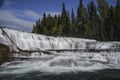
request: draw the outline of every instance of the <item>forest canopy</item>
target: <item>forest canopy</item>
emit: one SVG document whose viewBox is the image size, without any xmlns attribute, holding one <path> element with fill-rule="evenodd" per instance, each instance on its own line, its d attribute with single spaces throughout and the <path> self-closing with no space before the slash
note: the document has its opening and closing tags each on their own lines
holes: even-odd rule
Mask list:
<svg viewBox="0 0 120 80">
<path fill-rule="evenodd" d="M 52 36 L 72 37 L 84 38 L 95 39 L 101 41 L 120 41 L 120 0 L 117 0 L 117 2 L 115 6 L 109 5 L 110 4 L 106 1 L 108 0 L 97 0 L 97 5 L 98 3 L 97 7 L 94 2 L 91 0 L 91 2 L 87 4 L 87 8 L 83 3 L 83 0 L 80 0 L 77 8 L 76 15 L 75 14 L 74 10 L 72 7 L 72 12 L 67 11 L 64 2 L 62 5 L 62 11 L 60 15 L 57 15 L 53 16 L 50 14 L 46 15 L 46 13 L 43 14 L 43 18 L 40 20 L 39 18 L 33 26 L 33 31 L 31 32 L 35 33 L 47 35 Z"/>
</svg>

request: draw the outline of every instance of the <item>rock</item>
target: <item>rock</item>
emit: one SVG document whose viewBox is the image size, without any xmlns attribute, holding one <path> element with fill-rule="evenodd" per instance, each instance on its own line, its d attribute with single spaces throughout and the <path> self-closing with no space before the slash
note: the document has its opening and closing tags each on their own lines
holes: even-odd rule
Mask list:
<svg viewBox="0 0 120 80">
<path fill-rule="evenodd" d="M 0 64 L 1 64 L 6 61 L 10 58 L 10 50 L 9 46 L 5 45 L 0 43 Z"/>
</svg>

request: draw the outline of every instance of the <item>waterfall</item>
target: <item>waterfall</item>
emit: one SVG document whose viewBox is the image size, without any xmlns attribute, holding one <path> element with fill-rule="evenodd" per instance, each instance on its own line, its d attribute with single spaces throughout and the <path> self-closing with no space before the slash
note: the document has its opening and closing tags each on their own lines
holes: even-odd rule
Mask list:
<svg viewBox="0 0 120 80">
<path fill-rule="evenodd" d="M 15 53 L 13 53 L 14 57 L 15 57 L 18 59 L 14 61 L 7 62 L 1 65 L 2 69 L 0 71 L 1 75 L 3 73 L 22 73 L 32 71 L 52 72 L 58 73 L 59 72 L 80 71 L 87 71 L 105 69 L 120 69 L 120 51 L 116 51 L 116 52 L 113 50 L 119 50 L 120 48 L 120 42 L 100 42 L 95 40 L 79 38 L 61 37 L 55 37 L 42 35 L 24 32 L 16 30 L 5 28 L 1 28 L 0 31 L 0 43 L 4 44 L 9 46 L 11 50 L 16 51 L 22 50 L 29 51 L 42 51 L 40 52 L 33 52 L 29 54 L 20 52 L 19 54 Z M 91 52 L 87 51 L 85 52 L 79 50 L 83 50 L 86 49 L 105 50 L 111 50 L 109 51 Z M 50 51 L 55 54 L 43 54 L 46 52 L 52 50 L 53 50 L 54 51 Z M 24 60 L 19 60 L 20 57 L 24 58 L 26 59 Z M 74 50 L 78 49 L 78 51 L 69 51 L 73 49 Z M 59 51 L 63 49 L 64 50 L 66 49 L 66 51 Z M 25 60 L 27 59 L 28 57 L 28 60 Z M 58 50 L 58 52 L 56 51 L 57 50 Z"/>
<path fill-rule="evenodd" d="M 57 55 L 53 55 L 41 54 L 43 55 L 39 56 L 39 59 L 32 58 L 28 60 L 17 60 L 9 62 L 7 62 L 1 65 L 2 70 L 0 70 L 0 74 L 7 74 L 5 73 L 10 74 L 8 73 L 13 74 L 25 73 L 28 72 L 35 71 L 54 73 L 69 72 L 73 71 L 71 72 L 84 71 L 92 71 L 104 69 L 120 69 L 120 53 L 118 52 L 114 53 L 112 52 L 108 53 L 104 52 L 98 53 L 91 53 L 85 52 L 81 53 L 77 52 L 62 52 L 57 54 L 59 54 L 59 56 Z M 33 55 L 32 57 L 34 57 Z"/>
<path fill-rule="evenodd" d="M 3 28 L 3 29 L 14 43 L 16 44 L 16 46 L 23 50 L 39 50 L 54 49 L 85 49 L 86 47 L 86 42 L 96 42 L 95 40 L 83 39 L 79 38 L 75 38 L 59 37 L 54 37 L 42 35 L 35 34 L 23 32 L 19 31 L 6 28 Z M 5 34 L 2 33 L 2 30 L 0 30 L 0 42 L 4 43 L 5 44 L 10 44 L 8 45 L 14 46 L 12 42 L 11 44 L 11 41 L 7 38 Z"/>
<path fill-rule="evenodd" d="M 92 49 L 113 49 L 120 48 L 120 42 L 99 42 L 95 40 L 88 39 L 78 38 L 60 37 L 55 37 L 42 35 L 30 33 L 20 31 L 6 28 L 1 28 L 0 31 L 0 43 L 1 43 L 12 46 L 12 47 L 16 47 L 15 46 L 22 50 L 45 50 L 54 49 L 52 50 L 57 49 L 87 49 L 85 48 L 89 49 L 87 48 Z M 3 29 L 4 31 L 4 32 L 2 31 Z"/>
</svg>

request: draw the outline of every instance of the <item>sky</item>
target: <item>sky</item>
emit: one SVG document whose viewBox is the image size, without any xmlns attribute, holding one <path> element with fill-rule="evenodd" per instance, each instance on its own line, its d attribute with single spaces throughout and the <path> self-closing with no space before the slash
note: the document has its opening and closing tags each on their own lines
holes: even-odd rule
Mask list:
<svg viewBox="0 0 120 80">
<path fill-rule="evenodd" d="M 76 10 L 79 4 L 79 0 L 0 0 L 0 26 L 7 26 L 9 28 L 20 30 L 28 32 L 31 32 L 33 28 L 33 24 L 35 24 L 36 20 L 41 19 L 42 19 L 42 16 L 45 11 L 46 14 L 50 14 L 49 13 L 53 16 L 56 14 L 61 14 L 62 3 L 64 2 L 67 10 L 71 11 L 73 7 L 75 13 L 76 11 Z M 110 5 L 114 5 L 116 4 L 116 0 L 108 0 L 108 1 Z M 86 6 L 91 0 L 83 0 L 83 4 Z M 97 6 L 96 0 L 93 0 L 95 3 Z"/>
</svg>

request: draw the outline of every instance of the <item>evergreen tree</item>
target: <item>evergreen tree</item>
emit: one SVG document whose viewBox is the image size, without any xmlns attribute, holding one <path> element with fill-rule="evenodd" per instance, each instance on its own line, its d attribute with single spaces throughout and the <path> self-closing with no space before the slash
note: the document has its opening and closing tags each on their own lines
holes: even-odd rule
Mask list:
<svg viewBox="0 0 120 80">
<path fill-rule="evenodd" d="M 80 1 L 77 11 L 77 16 L 76 21 L 77 33 L 76 33 L 78 37 L 85 37 L 85 21 L 87 17 L 87 11 L 82 2 L 82 0 L 80 0 Z"/>
<path fill-rule="evenodd" d="M 52 33 L 52 29 L 54 26 L 54 19 L 53 21 L 54 18 L 50 15 L 52 14 L 48 14 L 47 19 L 47 25 L 48 35 L 51 35 Z"/>
<path fill-rule="evenodd" d="M 43 18 L 41 22 L 41 26 L 42 28 L 43 34 L 48 35 L 49 35 L 48 33 L 47 26 L 48 26 L 47 22 L 48 24 L 47 20 L 46 13 L 43 13 Z"/>
<path fill-rule="evenodd" d="M 69 16 L 66 10 L 64 2 L 62 6 L 62 7 L 61 20 L 63 28 L 63 36 L 67 36 L 69 34 L 68 30 L 69 32 L 69 19 L 70 21 Z"/>
<path fill-rule="evenodd" d="M 33 28 L 32 33 L 36 33 L 37 31 L 36 32 L 36 27 L 33 23 Z"/>
<path fill-rule="evenodd" d="M 74 24 L 75 24 L 75 16 L 73 8 L 72 7 L 71 19 L 71 23 Z"/>
<path fill-rule="evenodd" d="M 120 32 L 119 34 L 120 28 L 120 0 L 117 0 L 117 3 L 115 7 L 114 6 L 110 6 L 109 8 L 107 0 L 97 0 L 98 4 L 98 5 L 97 9 L 96 6 L 93 1 L 93 0 L 88 4 L 87 8 L 87 10 L 83 4 L 82 0 L 80 0 L 79 5 L 77 9 L 77 14 L 75 18 L 75 14 L 73 9 L 72 8 L 71 17 L 68 10 L 67 12 L 66 10 L 64 2 L 62 5 L 62 11 L 61 15 L 59 15 L 51 16 L 50 14 L 46 15 L 44 12 L 43 17 L 43 18 L 36 21 L 36 22 L 33 26 L 33 33 L 37 33 L 46 35 L 57 36 L 66 36 L 75 37 L 90 38 L 98 40 L 106 41 L 113 40 L 120 40 Z"/>
<path fill-rule="evenodd" d="M 105 31 L 104 36 L 105 34 L 105 39 L 106 41 L 113 40 L 113 27 L 114 29 L 113 20 L 114 10 L 112 6 L 111 5 L 108 11 L 107 16 L 104 21 L 104 25 Z"/>
<path fill-rule="evenodd" d="M 88 10 L 89 24 L 90 24 L 89 27 L 91 28 L 90 37 L 95 39 L 97 35 L 96 35 L 98 31 L 97 22 L 96 23 L 97 17 L 97 10 L 95 5 L 93 1 L 91 1 L 88 5 Z"/>
<path fill-rule="evenodd" d="M 108 4 L 107 0 L 97 0 L 98 4 L 98 9 L 100 21 L 99 22 L 99 40 L 105 40 L 105 33 L 106 31 L 105 30 L 104 21 L 107 16 L 109 7 Z"/>
<path fill-rule="evenodd" d="M 107 1 L 108 0 L 97 0 L 98 4 L 98 11 L 100 15 L 101 20 L 105 20 L 103 19 L 107 17 L 108 6 L 109 8 Z"/>
<path fill-rule="evenodd" d="M 41 27 L 41 23 L 40 19 L 36 22 L 36 26 L 37 30 L 36 28 L 36 33 L 40 33 L 41 35 L 42 31 Z"/>
<path fill-rule="evenodd" d="M 37 20 L 35 25 L 33 25 L 33 31 L 31 32 L 36 33 L 42 34 L 41 23 L 40 19 L 38 20 Z"/>
<path fill-rule="evenodd" d="M 95 22 L 97 14 L 97 10 L 95 5 L 93 1 L 91 1 L 88 5 L 88 10 L 89 20 L 93 22 Z"/>
<path fill-rule="evenodd" d="M 58 36 L 62 36 L 63 32 L 63 29 L 61 17 L 62 16 L 58 15 L 58 21 L 57 25 L 58 29 L 57 27 L 57 32 Z"/>
<path fill-rule="evenodd" d="M 113 18 L 114 22 L 114 40 L 120 41 L 120 0 L 117 0 L 117 2 L 115 7 L 114 20 Z"/>
<path fill-rule="evenodd" d="M 79 7 L 78 5 L 77 12 L 77 22 L 81 21 L 83 17 L 83 12 L 82 11 L 83 5 L 82 0 L 80 0 Z"/>
<path fill-rule="evenodd" d="M 61 19 L 62 24 L 65 25 L 67 22 L 67 13 L 64 2 L 62 5 L 62 8 Z"/>
<path fill-rule="evenodd" d="M 72 7 L 71 18 L 71 36 L 75 36 L 77 31 L 76 24 L 75 26 L 76 22 L 74 11 Z"/>
<path fill-rule="evenodd" d="M 59 16 L 55 15 L 53 20 L 54 24 L 52 28 L 51 34 L 52 33 L 51 35 L 54 36 L 62 36 L 62 29 L 63 27 L 61 25 L 61 17 L 62 16 L 58 15 Z"/>
<path fill-rule="evenodd" d="M 57 36 L 58 35 L 57 32 L 58 25 L 57 27 L 58 21 L 58 16 L 56 14 L 53 19 L 54 25 L 52 26 L 51 33 L 52 36 Z"/>
</svg>

